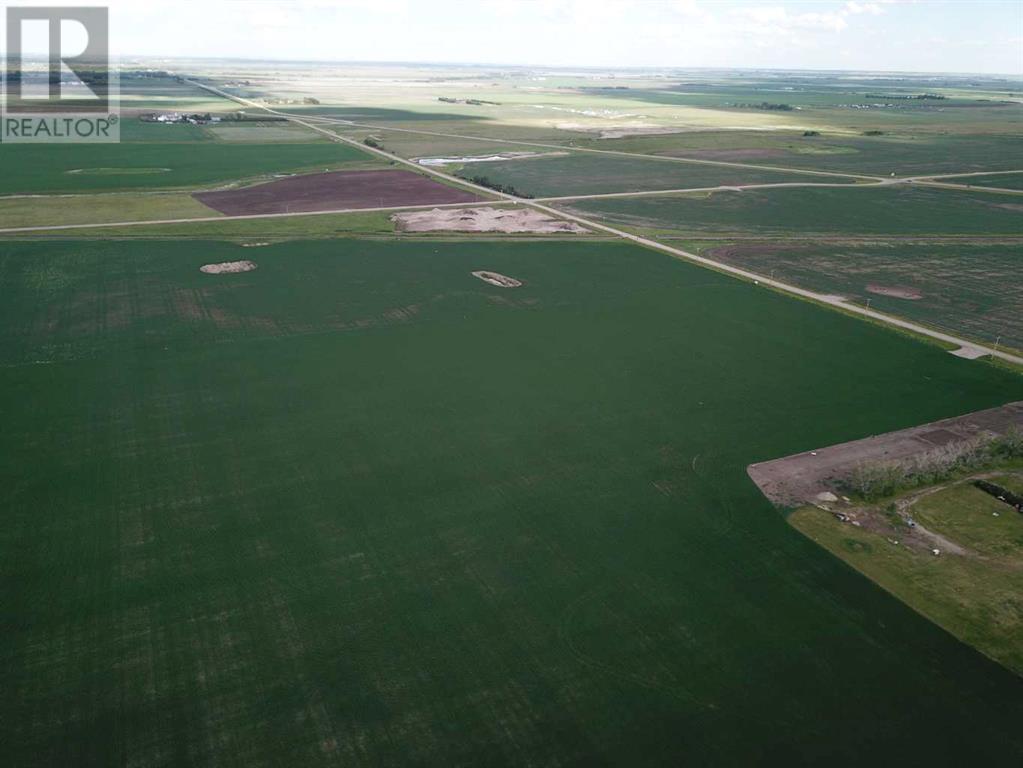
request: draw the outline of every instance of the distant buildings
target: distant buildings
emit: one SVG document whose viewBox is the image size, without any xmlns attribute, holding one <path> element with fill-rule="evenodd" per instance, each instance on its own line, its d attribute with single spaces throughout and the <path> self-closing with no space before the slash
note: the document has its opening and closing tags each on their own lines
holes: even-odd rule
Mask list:
<svg viewBox="0 0 1023 768">
<path fill-rule="evenodd" d="M 152 113 L 140 115 L 140 119 L 144 122 L 152 122 L 168 124 L 181 124 L 204 125 L 210 123 L 217 123 L 221 121 L 220 117 L 211 115 L 210 113 L 199 113 L 187 114 L 175 112 L 160 114 Z"/>
</svg>

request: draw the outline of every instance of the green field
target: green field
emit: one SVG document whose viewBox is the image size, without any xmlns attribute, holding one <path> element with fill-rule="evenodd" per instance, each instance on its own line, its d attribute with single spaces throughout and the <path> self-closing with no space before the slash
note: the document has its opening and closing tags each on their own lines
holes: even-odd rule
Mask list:
<svg viewBox="0 0 1023 768">
<path fill-rule="evenodd" d="M 462 177 L 484 176 L 494 182 L 512 187 L 522 193 L 535 197 L 711 187 L 722 185 L 805 182 L 852 183 L 853 179 L 796 174 L 723 166 L 585 153 L 577 153 L 563 156 L 528 158 L 504 161 L 464 164 L 458 172 Z"/>
<path fill-rule="evenodd" d="M 127 117 L 121 122 L 120 143 L 186 143 L 223 141 L 228 142 L 249 142 L 267 145 L 282 141 L 302 143 L 320 143 L 328 141 L 323 135 L 297 125 L 281 121 L 245 121 L 231 120 L 203 125 L 149 122 Z"/>
<path fill-rule="evenodd" d="M 964 239 L 938 242 L 875 238 L 862 240 L 828 242 L 771 240 L 728 243 L 712 242 L 694 245 L 702 255 L 825 294 L 840 295 L 860 305 L 870 302 L 872 308 L 986 342 L 1023 349 L 1023 287 L 1019 278 L 1023 265 L 1023 240 L 1016 239 L 1000 242 Z"/>
<path fill-rule="evenodd" d="M 733 192 L 729 191 L 673 196 L 578 201 L 567 204 L 576 212 L 646 229 L 680 232 L 697 238 L 699 233 L 827 235 L 1023 235 L 1023 204 L 1008 196 L 900 185 L 880 188 L 863 187 L 841 188 L 790 188 Z"/>
<path fill-rule="evenodd" d="M 2 601 L 0 737 L 6 765 L 285 765 L 376 764 L 485 765 L 1018 764 L 1023 755 L 1021 680 L 960 643 L 792 530 L 744 474 L 748 463 L 1023 398 L 1023 379 L 864 323 L 622 243 L 485 243 L 338 239 L 245 248 L 216 240 L 0 243 L 0 468 L 0 597 Z M 255 272 L 208 277 L 199 265 L 242 258 L 259 262 Z M 525 281 L 517 290 L 490 287 L 468 273 L 492 269 Z"/>
<path fill-rule="evenodd" d="M 137 193 L 119 192 L 76 195 L 72 196 L 26 196 L 0 197 L 0 228 L 12 228 L 36 226 L 62 226 L 66 225 L 220 216 L 218 212 L 197 201 L 186 192 L 153 192 Z"/>
<path fill-rule="evenodd" d="M 914 551 L 904 545 L 892 544 L 898 539 L 856 529 L 815 508 L 798 509 L 788 519 L 799 530 L 958 637 L 1023 675 L 1023 516 L 967 482 L 954 485 L 921 498 L 909 509 L 914 521 L 966 548 L 967 555 L 947 554 L 936 557 L 928 551 Z M 993 476 L 992 481 L 1004 486 L 1021 487 L 1019 473 Z"/>
<path fill-rule="evenodd" d="M 157 141 L 153 143 L 95 144 L 0 145 L 0 195 L 52 193 L 73 193 L 120 190 L 194 187 L 282 172 L 333 169 L 375 163 L 370 156 L 351 146 L 324 142 L 268 144 Z M 178 126 L 156 126 L 173 132 Z"/>
<path fill-rule="evenodd" d="M 120 122 L 120 142 L 133 144 L 138 143 L 190 143 L 212 141 L 213 137 L 204 126 L 189 124 L 165 124 L 153 122 L 149 122 L 127 117 Z"/>
</svg>

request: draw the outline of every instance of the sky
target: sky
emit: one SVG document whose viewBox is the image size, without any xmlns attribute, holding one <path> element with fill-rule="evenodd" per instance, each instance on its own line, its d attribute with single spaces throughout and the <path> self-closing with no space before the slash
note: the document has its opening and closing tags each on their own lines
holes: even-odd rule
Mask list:
<svg viewBox="0 0 1023 768">
<path fill-rule="evenodd" d="M 115 54 L 297 60 L 512 64 L 532 66 L 769 68 L 1023 74 L 1023 0 L 898 0 L 807 2 L 739 0 L 371 0 L 107 0 L 0 0 L 0 5 L 106 5 L 110 7 L 112 48 Z"/>
</svg>

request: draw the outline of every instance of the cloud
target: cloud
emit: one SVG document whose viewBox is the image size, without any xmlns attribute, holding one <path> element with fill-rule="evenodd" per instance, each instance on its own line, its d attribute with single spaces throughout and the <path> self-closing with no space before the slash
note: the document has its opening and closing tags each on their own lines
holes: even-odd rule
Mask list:
<svg viewBox="0 0 1023 768">
<path fill-rule="evenodd" d="M 111 10 L 111 42 L 116 55 L 135 55 L 347 61 L 407 61 L 579 66 L 727 67 L 817 69 L 840 68 L 1020 72 L 1019 33 L 1023 4 L 980 0 L 970 4 L 950 4 L 938 14 L 930 4 L 908 0 L 551 0 L 263 0 L 61 0 L 59 5 L 108 5 Z M 956 46 L 958 39 L 989 40 L 987 47 Z M 56 0 L 18 0 L 18 4 L 52 5 Z M 0 13 L 0 50 L 4 46 Z"/>
<path fill-rule="evenodd" d="M 847 2 L 844 9 L 845 12 L 851 15 L 867 14 L 876 15 L 881 15 L 885 10 L 877 3 L 871 2 L 867 3 L 851 2 Z"/>
<path fill-rule="evenodd" d="M 749 6 L 733 9 L 732 14 L 740 24 L 743 31 L 764 35 L 792 35 L 799 31 L 820 30 L 840 32 L 848 26 L 844 13 L 824 13 L 816 12 L 790 13 L 784 6 Z M 759 25 L 759 30 L 753 25 Z"/>
</svg>

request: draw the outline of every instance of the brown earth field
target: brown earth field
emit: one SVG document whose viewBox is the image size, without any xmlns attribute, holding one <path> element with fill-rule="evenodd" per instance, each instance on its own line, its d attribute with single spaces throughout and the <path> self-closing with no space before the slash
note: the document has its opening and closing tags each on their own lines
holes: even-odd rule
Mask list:
<svg viewBox="0 0 1023 768">
<path fill-rule="evenodd" d="M 402 170 L 363 170 L 330 172 L 300 175 L 239 189 L 196 193 L 192 196 L 203 204 L 228 216 L 366 208 L 472 202 L 483 200 L 480 196 L 441 184 L 414 172 Z"/>
</svg>

